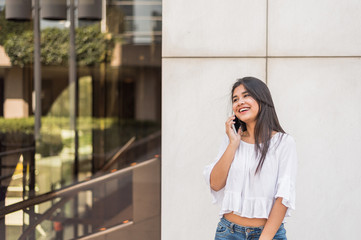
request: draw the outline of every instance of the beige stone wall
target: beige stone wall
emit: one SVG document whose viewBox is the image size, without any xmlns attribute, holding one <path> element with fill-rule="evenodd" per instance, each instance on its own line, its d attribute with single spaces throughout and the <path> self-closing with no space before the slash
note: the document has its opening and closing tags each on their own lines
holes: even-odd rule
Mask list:
<svg viewBox="0 0 361 240">
<path fill-rule="evenodd" d="M 202 175 L 203 167 L 215 158 L 224 130 L 224 123 L 231 110 L 229 90 L 236 78 L 252 75 L 263 79 L 271 89 L 282 127 L 296 139 L 298 149 L 299 165 L 296 210 L 286 224 L 288 238 L 293 240 L 316 239 L 358 239 L 357 231 L 348 231 L 358 228 L 357 216 L 361 214 L 359 200 L 361 196 L 360 180 L 361 132 L 361 109 L 358 105 L 361 101 L 361 2 L 357 0 L 342 1 L 332 0 L 311 1 L 253 0 L 232 0 L 228 1 L 190 0 L 177 1 L 164 0 L 163 5 L 162 156 L 162 240 L 213 239 L 218 219 L 218 207 L 211 204 L 211 198 Z"/>
</svg>

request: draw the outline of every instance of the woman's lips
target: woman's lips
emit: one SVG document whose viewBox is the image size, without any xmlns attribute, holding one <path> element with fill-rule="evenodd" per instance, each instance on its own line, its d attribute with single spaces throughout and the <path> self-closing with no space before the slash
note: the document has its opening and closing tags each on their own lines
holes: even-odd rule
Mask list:
<svg viewBox="0 0 361 240">
<path fill-rule="evenodd" d="M 240 112 L 241 114 L 246 112 L 250 109 L 248 108 L 242 108 L 239 110 L 239 114 Z"/>
</svg>

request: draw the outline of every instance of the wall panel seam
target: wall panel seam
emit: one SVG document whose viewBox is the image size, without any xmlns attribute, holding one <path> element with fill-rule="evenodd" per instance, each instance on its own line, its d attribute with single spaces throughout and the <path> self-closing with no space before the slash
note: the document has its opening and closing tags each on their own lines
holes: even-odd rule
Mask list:
<svg viewBox="0 0 361 240">
<path fill-rule="evenodd" d="M 198 58 L 203 59 L 201 58 L 208 59 L 206 58 L 212 59 L 216 59 L 235 58 L 251 58 L 270 59 L 275 59 L 282 58 L 282 59 L 286 58 L 292 59 L 303 58 L 307 59 L 316 58 L 325 58 L 323 59 L 332 58 L 361 58 L 361 56 L 165 56 L 167 57 L 162 57 L 162 59 L 193 59 L 191 58 L 200 59 Z"/>
<path fill-rule="evenodd" d="M 269 23 L 268 19 L 269 13 L 268 6 L 269 8 L 268 0 L 266 2 L 266 55 L 265 72 L 265 83 L 268 84 L 268 54 L 269 56 L 268 51 L 268 42 L 269 38 L 268 33 L 269 33 L 268 29 Z"/>
</svg>

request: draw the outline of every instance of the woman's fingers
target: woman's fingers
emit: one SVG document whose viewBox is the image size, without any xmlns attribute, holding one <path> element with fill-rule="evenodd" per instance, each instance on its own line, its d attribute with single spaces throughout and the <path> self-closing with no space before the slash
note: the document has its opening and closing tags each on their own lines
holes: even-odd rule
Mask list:
<svg viewBox="0 0 361 240">
<path fill-rule="evenodd" d="M 243 133 L 241 126 L 240 126 L 238 130 L 238 134 L 241 136 Z"/>
<path fill-rule="evenodd" d="M 241 129 L 240 127 L 236 133 L 236 129 L 234 127 L 235 120 L 235 116 L 233 115 L 227 119 L 227 120 L 225 124 L 226 128 L 226 134 L 228 135 L 230 142 L 237 143 L 239 144 L 241 137 L 240 133 Z"/>
<path fill-rule="evenodd" d="M 236 122 L 234 122 L 235 116 L 233 115 L 231 116 L 230 116 L 227 120 L 225 124 L 226 126 L 226 130 L 227 136 L 228 134 L 230 138 L 232 138 L 237 135 L 235 128 L 234 130 L 234 125 L 232 125 Z"/>
<path fill-rule="evenodd" d="M 233 124 L 234 122 L 235 116 L 233 115 L 227 119 L 226 124 L 227 125 Z"/>
<path fill-rule="evenodd" d="M 234 121 L 234 116 L 232 116 L 228 118 L 226 122 L 226 128 L 229 129 L 227 128 L 232 128 L 232 124 L 234 124 L 234 123 L 233 119 Z"/>
</svg>

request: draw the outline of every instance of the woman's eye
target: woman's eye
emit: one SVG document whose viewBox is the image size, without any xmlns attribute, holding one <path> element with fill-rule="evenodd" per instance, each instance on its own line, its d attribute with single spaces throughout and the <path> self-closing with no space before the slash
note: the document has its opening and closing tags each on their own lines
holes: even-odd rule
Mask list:
<svg viewBox="0 0 361 240">
<path fill-rule="evenodd" d="M 245 94 L 244 97 L 249 97 L 250 95 L 249 94 Z"/>
<path fill-rule="evenodd" d="M 233 102 L 237 102 L 239 100 L 237 99 L 233 99 Z"/>
</svg>

